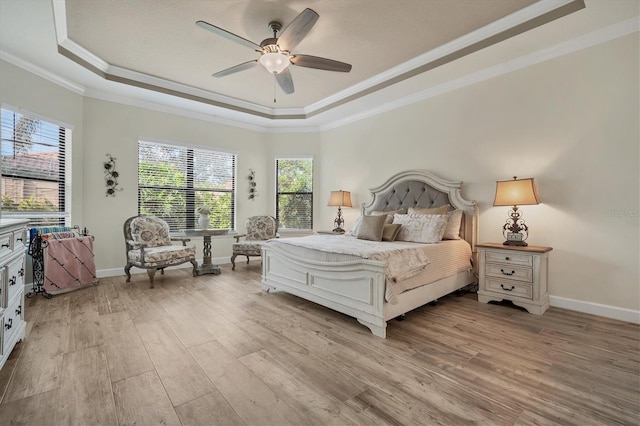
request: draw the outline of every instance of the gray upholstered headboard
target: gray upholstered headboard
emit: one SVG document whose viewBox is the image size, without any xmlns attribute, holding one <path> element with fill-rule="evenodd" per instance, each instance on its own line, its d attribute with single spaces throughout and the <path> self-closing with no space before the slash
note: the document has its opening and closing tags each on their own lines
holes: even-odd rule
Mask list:
<svg viewBox="0 0 640 426">
<path fill-rule="evenodd" d="M 461 227 L 461 235 L 471 246 L 474 253 L 477 242 L 477 226 L 478 210 L 475 202 L 464 199 L 461 194 L 462 182 L 445 180 L 423 170 L 408 170 L 394 175 L 379 187 L 371 188 L 372 197 L 371 201 L 362 205 L 362 213 L 367 214 L 373 211 L 392 211 L 402 208 L 406 210 L 411 207 L 431 208 L 449 204 L 454 209 L 460 209 L 464 211 L 463 219 Z"/>
</svg>

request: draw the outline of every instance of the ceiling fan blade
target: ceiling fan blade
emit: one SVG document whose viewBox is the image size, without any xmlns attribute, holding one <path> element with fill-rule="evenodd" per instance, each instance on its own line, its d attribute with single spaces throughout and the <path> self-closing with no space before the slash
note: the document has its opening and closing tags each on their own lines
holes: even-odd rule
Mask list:
<svg viewBox="0 0 640 426">
<path fill-rule="evenodd" d="M 294 93 L 294 86 L 292 76 L 288 68 L 277 74 L 274 75 L 279 85 L 286 94 L 290 94 Z"/>
<path fill-rule="evenodd" d="M 262 50 L 261 46 L 251 41 L 216 26 L 201 20 L 199 20 L 195 24 L 202 28 L 212 32 L 227 39 L 243 45 L 252 49 L 256 50 Z"/>
<path fill-rule="evenodd" d="M 248 61 L 231 67 L 223 70 L 216 73 L 212 74 L 213 77 L 221 77 L 238 72 L 248 69 L 252 68 L 258 65 L 258 60 L 251 60 L 253 61 Z"/>
<path fill-rule="evenodd" d="M 306 8 L 283 30 L 277 42 L 281 50 L 290 51 L 301 42 L 315 24 L 319 17 L 318 13 L 309 8 Z"/>
<path fill-rule="evenodd" d="M 325 58 L 308 55 L 293 55 L 290 59 L 292 64 L 298 66 L 330 71 L 343 72 L 349 72 L 353 65 Z"/>
</svg>

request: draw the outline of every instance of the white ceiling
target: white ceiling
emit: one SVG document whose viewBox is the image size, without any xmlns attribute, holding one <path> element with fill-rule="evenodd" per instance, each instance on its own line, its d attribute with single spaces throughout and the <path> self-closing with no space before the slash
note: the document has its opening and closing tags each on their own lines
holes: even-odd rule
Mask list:
<svg viewBox="0 0 640 426">
<path fill-rule="evenodd" d="M 421 90 L 432 89 L 532 53 L 638 15 L 638 0 L 585 0 L 586 10 L 582 0 L 363 0 L 338 1 L 318 0 L 235 0 L 213 1 L 191 0 L 0 0 L 0 58 L 45 77 L 85 95 L 147 106 L 151 105 L 175 108 L 205 117 L 264 128 L 316 128 L 406 99 Z M 211 74 L 236 64 L 257 58 L 259 53 L 197 27 L 194 21 L 203 20 L 258 43 L 271 36 L 267 23 L 277 19 L 285 26 L 307 7 L 314 9 L 321 17 L 294 52 L 329 58 L 353 64 L 351 73 L 337 73 L 293 66 L 291 70 L 296 88 L 295 94 L 286 95 L 276 86 L 273 76 L 260 67 L 215 79 Z"/>
</svg>

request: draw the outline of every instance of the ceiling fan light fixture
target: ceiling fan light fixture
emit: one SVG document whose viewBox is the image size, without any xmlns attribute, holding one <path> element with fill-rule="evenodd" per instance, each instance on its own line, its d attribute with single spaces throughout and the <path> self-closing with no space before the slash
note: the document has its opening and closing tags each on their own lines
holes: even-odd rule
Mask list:
<svg viewBox="0 0 640 426">
<path fill-rule="evenodd" d="M 290 64 L 289 53 L 281 51 L 276 47 L 275 51 L 270 49 L 265 49 L 265 51 L 260 58 L 260 62 L 270 73 L 274 74 L 278 74 L 285 70 Z"/>
</svg>

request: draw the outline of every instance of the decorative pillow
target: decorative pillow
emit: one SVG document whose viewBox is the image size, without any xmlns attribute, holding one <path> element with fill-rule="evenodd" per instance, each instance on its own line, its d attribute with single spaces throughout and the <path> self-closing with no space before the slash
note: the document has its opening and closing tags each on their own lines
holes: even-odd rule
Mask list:
<svg viewBox="0 0 640 426">
<path fill-rule="evenodd" d="M 387 215 L 386 224 L 391 224 L 393 221 L 393 216 L 396 214 L 403 214 L 407 212 L 403 209 L 396 209 L 398 210 L 388 211 L 372 211 L 370 214 L 374 216 L 383 215 Z"/>
<path fill-rule="evenodd" d="M 463 210 L 458 209 L 447 213 L 448 221 L 443 235 L 443 239 L 457 240 L 460 239 L 460 230 L 463 214 Z"/>
<path fill-rule="evenodd" d="M 396 239 L 400 241 L 408 241 L 426 243 L 436 243 L 440 242 L 447 224 L 447 215 L 424 215 L 414 214 L 400 215 L 396 214 L 394 217 L 394 222 L 402 225 Z"/>
<path fill-rule="evenodd" d="M 438 207 L 432 208 L 422 208 L 410 207 L 408 210 L 408 214 L 434 215 L 446 215 L 450 206 L 449 204 Z"/>
<path fill-rule="evenodd" d="M 400 224 L 385 224 L 383 228 L 382 239 L 382 241 L 394 241 L 396 238 L 400 230 L 401 226 Z"/>
<path fill-rule="evenodd" d="M 351 229 L 350 234 L 354 236 L 356 235 L 362 219 L 362 215 L 355 220 L 352 230 Z"/>
<path fill-rule="evenodd" d="M 363 216 L 361 222 L 359 226 L 356 234 L 356 238 L 365 240 L 380 241 L 382 240 L 383 227 L 384 227 L 386 219 L 386 215 L 380 215 L 378 216 Z"/>
</svg>

